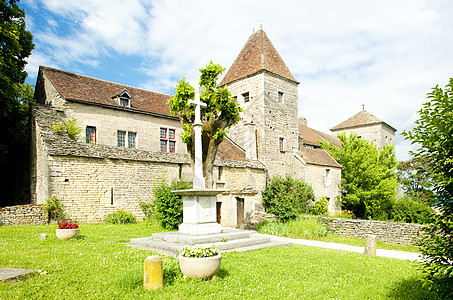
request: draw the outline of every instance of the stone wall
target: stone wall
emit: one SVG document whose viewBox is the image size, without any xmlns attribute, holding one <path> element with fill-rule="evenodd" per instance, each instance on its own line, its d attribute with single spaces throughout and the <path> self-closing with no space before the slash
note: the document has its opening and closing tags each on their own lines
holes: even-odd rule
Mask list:
<svg viewBox="0 0 453 300">
<path fill-rule="evenodd" d="M 25 205 L 21 205 L 5 207 L 0 208 L 0 226 L 9 225 L 42 225 L 47 224 L 47 213 L 42 207 L 42 205 L 36 205 L 29 204 Z"/>
<path fill-rule="evenodd" d="M 340 168 L 329 167 L 318 165 L 311 164 L 307 164 L 307 169 L 304 181 L 312 185 L 315 195 L 315 199 L 317 200 L 326 195 L 329 201 L 328 206 L 329 212 L 334 213 L 340 209 L 340 204 L 339 200 L 340 194 L 341 172 Z"/>
<path fill-rule="evenodd" d="M 319 219 L 328 225 L 335 235 L 357 238 L 367 238 L 368 235 L 372 234 L 377 236 L 377 239 L 383 242 L 394 244 L 410 245 L 414 245 L 415 239 L 421 229 L 424 225 L 404 223 L 399 223 L 382 221 L 364 220 L 345 219 L 337 218 L 320 217 Z"/>
</svg>

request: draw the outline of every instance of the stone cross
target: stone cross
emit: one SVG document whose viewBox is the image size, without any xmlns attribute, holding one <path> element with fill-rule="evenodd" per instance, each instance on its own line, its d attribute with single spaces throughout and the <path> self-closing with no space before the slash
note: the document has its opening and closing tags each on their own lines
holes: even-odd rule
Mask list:
<svg viewBox="0 0 453 300">
<path fill-rule="evenodd" d="M 195 157 L 194 172 L 193 189 L 205 189 L 205 179 L 203 175 L 202 154 L 202 140 L 201 131 L 203 125 L 201 121 L 201 107 L 207 107 L 206 103 L 201 102 L 199 94 L 196 90 L 195 95 L 195 101 L 190 100 L 188 103 L 192 106 L 195 106 L 195 120 L 193 125 L 194 129 L 195 137 Z"/>
</svg>

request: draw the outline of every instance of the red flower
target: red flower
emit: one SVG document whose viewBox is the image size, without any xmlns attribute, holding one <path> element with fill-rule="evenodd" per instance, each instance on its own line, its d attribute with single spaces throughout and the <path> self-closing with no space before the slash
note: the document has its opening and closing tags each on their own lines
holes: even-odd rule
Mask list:
<svg viewBox="0 0 453 300">
<path fill-rule="evenodd" d="M 75 223 L 63 222 L 62 222 L 58 224 L 58 228 L 61 229 L 75 229 L 79 228 L 79 225 Z"/>
</svg>

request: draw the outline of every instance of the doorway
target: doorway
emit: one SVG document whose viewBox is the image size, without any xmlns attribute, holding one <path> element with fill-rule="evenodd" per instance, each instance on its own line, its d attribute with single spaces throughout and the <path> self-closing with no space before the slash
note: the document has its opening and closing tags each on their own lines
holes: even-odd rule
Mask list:
<svg viewBox="0 0 453 300">
<path fill-rule="evenodd" d="M 240 228 L 241 228 L 242 225 L 244 225 L 244 198 L 236 197 L 237 215 L 237 227 Z"/>
</svg>

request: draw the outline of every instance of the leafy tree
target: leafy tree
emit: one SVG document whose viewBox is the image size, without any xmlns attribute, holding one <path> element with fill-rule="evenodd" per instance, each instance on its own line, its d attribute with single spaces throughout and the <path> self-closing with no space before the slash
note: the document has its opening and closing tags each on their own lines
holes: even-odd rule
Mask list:
<svg viewBox="0 0 453 300">
<path fill-rule="evenodd" d="M 433 204 L 435 200 L 435 195 L 432 189 L 432 181 L 430 177 L 428 172 L 425 172 L 428 167 L 426 161 L 417 161 L 413 158 L 406 161 L 399 162 L 397 170 L 397 175 L 398 181 L 404 190 L 404 191 L 407 196 L 419 201 L 424 202 L 428 204 Z M 417 170 L 426 170 L 422 172 L 417 172 Z"/>
<path fill-rule="evenodd" d="M 338 162 L 343 166 L 342 171 L 341 186 L 343 193 L 342 207 L 351 211 L 358 217 L 368 219 L 377 219 L 384 220 L 389 219 L 392 211 L 392 206 L 395 199 L 397 183 L 395 172 L 397 161 L 392 146 L 384 146 L 381 151 L 375 146 L 373 142 L 358 138 L 356 133 L 352 133 L 348 136 L 344 133 L 338 135 L 342 145 L 342 149 L 334 145 L 330 142 L 327 143 L 323 142 L 322 147 Z"/>
<path fill-rule="evenodd" d="M 436 197 L 436 204 L 441 213 L 435 216 L 434 223 L 425 230 L 425 234 L 420 243 L 422 247 L 421 250 L 425 257 L 423 263 L 423 270 L 427 275 L 428 281 L 447 298 L 453 298 L 453 78 L 450 79 L 444 90 L 436 85 L 428 95 L 428 100 L 419 111 L 420 118 L 415 122 L 416 127 L 408 132 L 404 131 L 402 135 L 413 144 L 418 145 L 418 150 L 410 152 L 416 162 L 427 164 L 427 168 L 421 168 L 416 171 L 423 176 L 431 177 Z"/>
<path fill-rule="evenodd" d="M 284 178 L 280 176 L 274 176 L 271 182 L 262 193 L 264 206 L 267 213 L 274 214 L 277 219 L 284 222 L 295 218 L 299 215 L 306 212 L 307 205 L 309 201 L 314 202 L 315 197 L 311 185 L 298 180 L 295 180 L 288 176 Z"/>
<path fill-rule="evenodd" d="M 20 158 L 17 158 L 18 148 L 23 150 L 25 141 L 28 140 L 25 134 L 28 120 L 28 111 L 32 96 L 31 85 L 24 84 L 27 74 L 24 70 L 26 63 L 25 59 L 30 55 L 34 46 L 31 33 L 25 29 L 25 12 L 17 6 L 16 0 L 5 0 L 0 2 L 0 127 L 2 139 L 0 143 L 0 181 L 2 185 L 2 190 L 10 190 L 12 176 L 16 170 L 13 162 Z M 12 196 L 10 195 L 4 195 L 4 199 Z"/>
<path fill-rule="evenodd" d="M 211 188 L 213 184 L 213 178 L 212 171 L 218 148 L 229 128 L 239 122 L 241 109 L 231 96 L 227 88 L 217 88 L 216 83 L 220 74 L 226 70 L 219 65 L 211 62 L 204 68 L 200 69 L 201 74 L 199 82 L 200 90 L 200 100 L 208 105 L 204 108 L 201 108 L 201 117 L 203 125 L 202 130 L 203 174 L 205 178 L 207 188 Z M 195 149 L 194 140 L 194 132 L 192 124 L 194 123 L 195 113 L 194 107 L 189 105 L 187 101 L 195 99 L 195 90 L 183 77 L 176 87 L 176 95 L 169 100 L 170 110 L 173 114 L 178 115 L 183 125 L 182 141 L 187 145 L 188 152 L 193 162 Z"/>
</svg>

